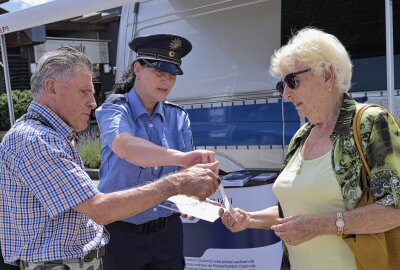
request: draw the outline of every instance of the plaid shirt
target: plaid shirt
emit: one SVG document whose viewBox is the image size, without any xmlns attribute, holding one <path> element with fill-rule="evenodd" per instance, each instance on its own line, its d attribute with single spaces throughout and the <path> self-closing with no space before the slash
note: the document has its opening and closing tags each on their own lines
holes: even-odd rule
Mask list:
<svg viewBox="0 0 400 270">
<path fill-rule="evenodd" d="M 0 145 L 0 241 L 5 261 L 9 263 L 15 263 L 19 259 L 29 262 L 41 262 L 82 257 L 89 252 L 106 244 L 109 240 L 109 236 L 102 226 L 97 224 L 87 216 L 74 210 L 76 206 L 88 200 L 99 192 L 83 169 L 83 164 L 73 142 L 76 133 L 50 109 L 36 102 L 32 102 L 27 113 L 20 119 L 6 135 Z"/>
</svg>

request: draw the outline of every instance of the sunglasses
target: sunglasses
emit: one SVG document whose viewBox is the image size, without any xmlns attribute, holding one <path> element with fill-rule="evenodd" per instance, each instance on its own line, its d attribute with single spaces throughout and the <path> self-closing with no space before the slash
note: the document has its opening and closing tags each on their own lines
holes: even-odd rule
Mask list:
<svg viewBox="0 0 400 270">
<path fill-rule="evenodd" d="M 297 87 L 297 83 L 296 76 L 299 74 L 305 73 L 306 72 L 311 71 L 311 68 L 308 68 L 306 69 L 286 75 L 284 79 L 280 81 L 276 84 L 276 89 L 281 93 L 279 94 L 283 95 L 285 84 L 291 89 L 295 89 Z"/>
</svg>

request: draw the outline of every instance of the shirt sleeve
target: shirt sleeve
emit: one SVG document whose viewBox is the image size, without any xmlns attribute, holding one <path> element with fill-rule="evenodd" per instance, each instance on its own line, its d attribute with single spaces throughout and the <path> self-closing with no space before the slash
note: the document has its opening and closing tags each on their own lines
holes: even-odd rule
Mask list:
<svg viewBox="0 0 400 270">
<path fill-rule="evenodd" d="M 368 163 L 371 168 L 371 177 L 370 182 L 371 186 L 371 190 L 376 200 L 376 203 L 387 206 L 393 206 L 396 208 L 400 208 L 400 183 L 399 179 L 400 173 L 400 130 L 395 120 L 389 115 L 387 111 L 380 110 L 373 122 L 368 146 L 367 147 L 367 157 Z"/>
<path fill-rule="evenodd" d="M 191 130 L 189 117 L 187 113 L 184 114 L 183 131 L 183 137 L 185 148 L 185 152 L 188 152 L 193 150 L 193 143 L 192 132 Z"/>
<path fill-rule="evenodd" d="M 112 143 L 115 137 L 119 134 L 126 132 L 131 134 L 135 134 L 134 126 L 129 124 L 131 120 L 127 108 L 122 104 L 104 103 L 101 107 L 96 110 L 96 117 L 100 131 L 101 135 L 102 143 L 107 145 L 112 150 Z"/>
<path fill-rule="evenodd" d="M 54 218 L 61 213 L 65 212 L 88 200 L 99 192 L 92 182 L 90 178 L 82 168 L 74 161 L 73 157 L 67 154 L 64 139 L 53 135 L 47 135 L 45 139 L 37 136 L 25 143 L 23 154 L 24 166 L 21 166 L 21 173 L 20 177 L 32 191 L 35 197 L 46 210 L 50 217 Z"/>
</svg>

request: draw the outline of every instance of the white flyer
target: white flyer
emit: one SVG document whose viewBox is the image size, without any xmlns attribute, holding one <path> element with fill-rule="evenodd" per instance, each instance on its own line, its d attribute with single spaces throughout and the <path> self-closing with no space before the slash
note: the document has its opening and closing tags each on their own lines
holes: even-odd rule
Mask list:
<svg viewBox="0 0 400 270">
<path fill-rule="evenodd" d="M 171 197 L 166 201 L 159 204 L 159 206 L 173 211 L 178 212 L 192 216 L 206 221 L 213 222 L 219 218 L 218 212 L 221 207 L 216 205 L 214 205 L 205 201 L 200 201 L 193 197 L 189 197 L 185 195 L 176 195 Z"/>
</svg>

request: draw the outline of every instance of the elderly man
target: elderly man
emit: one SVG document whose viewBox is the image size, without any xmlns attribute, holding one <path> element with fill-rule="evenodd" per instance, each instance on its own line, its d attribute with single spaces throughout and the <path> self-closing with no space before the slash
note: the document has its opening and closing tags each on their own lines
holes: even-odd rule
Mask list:
<svg viewBox="0 0 400 270">
<path fill-rule="evenodd" d="M 184 194 L 204 199 L 215 191 L 219 183 L 217 179 L 218 163 L 199 164 L 174 174 L 167 175 L 152 183 L 135 188 L 106 194 L 100 193 L 84 170 L 82 162 L 74 144 L 74 138 L 78 132 L 86 128 L 90 113 L 96 106 L 93 89 L 90 60 L 83 54 L 73 48 L 62 48 L 42 56 L 31 79 L 31 86 L 34 99 L 25 115 L 20 118 L 4 138 L 0 146 L 0 241 L 5 262 L 19 265 L 20 269 L 102 269 L 101 257 L 105 252 L 104 246 L 109 242 L 109 236 L 103 225 L 132 216 L 176 194 Z"/>
</svg>

